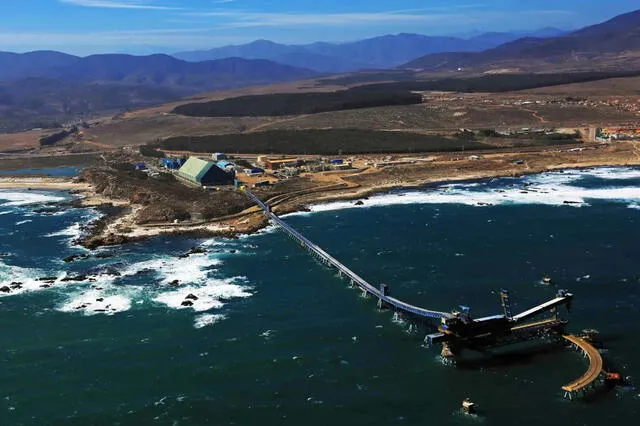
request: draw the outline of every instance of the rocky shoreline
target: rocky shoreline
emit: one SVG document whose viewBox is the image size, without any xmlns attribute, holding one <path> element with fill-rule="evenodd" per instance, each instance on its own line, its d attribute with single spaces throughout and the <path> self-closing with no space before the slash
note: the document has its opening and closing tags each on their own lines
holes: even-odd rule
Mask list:
<svg viewBox="0 0 640 426">
<path fill-rule="evenodd" d="M 96 208 L 102 216 L 87 226 L 84 236 L 75 242 L 89 249 L 123 244 L 159 236 L 174 235 L 190 235 L 196 238 L 215 237 L 236 238 L 240 235 L 253 234 L 269 224 L 261 211 L 240 191 L 231 189 L 211 192 L 184 186 L 170 176 L 159 181 L 149 179 L 146 175 L 112 166 L 87 168 L 75 181 L 59 181 L 55 184 L 81 196 L 73 205 Z M 526 153 L 489 151 L 477 159 L 460 159 L 453 154 L 443 154 L 435 160 L 426 164 L 394 166 L 377 169 L 367 169 L 341 175 L 318 174 L 301 177 L 267 189 L 256 189 L 256 194 L 269 203 L 279 215 L 307 210 L 309 205 L 337 201 L 362 200 L 372 195 L 399 189 L 417 188 L 430 184 L 532 174 L 553 170 L 595 167 L 640 165 L 640 156 L 635 142 L 621 142 L 615 145 L 590 145 L 578 151 L 562 151 L 552 148 Z M 52 188 L 29 181 L 30 187 L 46 189 Z M 19 178 L 11 178 L 14 184 L 21 185 Z"/>
</svg>

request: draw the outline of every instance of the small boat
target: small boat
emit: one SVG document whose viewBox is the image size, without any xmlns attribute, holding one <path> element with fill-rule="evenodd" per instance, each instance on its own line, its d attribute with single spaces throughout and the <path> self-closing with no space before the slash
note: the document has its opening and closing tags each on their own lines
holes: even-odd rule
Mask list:
<svg viewBox="0 0 640 426">
<path fill-rule="evenodd" d="M 462 408 L 464 413 L 467 414 L 475 414 L 475 403 L 470 400 L 470 398 L 465 398 L 465 399 L 462 403 Z"/>
<path fill-rule="evenodd" d="M 548 276 L 544 276 L 546 277 L 543 277 L 542 281 L 543 283 L 548 285 L 552 283 L 552 279 Z"/>
</svg>

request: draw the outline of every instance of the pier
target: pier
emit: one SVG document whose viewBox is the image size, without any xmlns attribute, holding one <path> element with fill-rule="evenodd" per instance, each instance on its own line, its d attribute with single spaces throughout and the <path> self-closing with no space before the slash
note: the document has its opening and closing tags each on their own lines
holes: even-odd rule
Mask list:
<svg viewBox="0 0 640 426">
<path fill-rule="evenodd" d="M 429 346 L 442 343 L 442 359 L 444 364 L 452 364 L 463 349 L 468 349 L 484 351 L 489 348 L 538 339 L 550 338 L 556 340 L 561 336 L 576 349 L 581 351 L 589 361 L 589 368 L 583 376 L 562 387 L 565 398 L 572 399 L 577 396 L 582 396 L 606 380 L 607 374 L 603 368 L 603 360 L 597 349 L 585 338 L 565 333 L 565 327 L 568 321 L 562 318 L 559 308 L 563 306 L 570 312 L 573 295 L 564 290 L 559 290 L 555 298 L 512 316 L 508 290 L 501 290 L 500 296 L 504 313 L 475 319 L 471 317 L 468 307 L 463 306 L 451 313 L 423 308 L 390 296 L 389 287 L 385 284 L 375 286 L 357 274 L 285 222 L 272 211 L 271 206 L 265 203 L 249 190 L 243 190 L 263 211 L 265 215 L 286 234 L 316 257 L 321 263 L 336 270 L 339 276 L 347 279 L 352 287 L 359 288 L 364 296 L 372 296 L 378 300 L 378 307 L 392 309 L 396 318 L 409 319 L 411 331 L 421 321 L 438 320 L 437 333 L 428 334 L 423 341 Z M 542 319 L 534 319 L 544 314 L 552 314 Z"/>
<path fill-rule="evenodd" d="M 394 310 L 394 317 L 408 320 L 413 331 L 420 322 L 427 323 L 429 329 L 434 329 L 434 325 L 429 321 L 438 320 L 437 333 L 429 334 L 423 339 L 428 346 L 439 344 L 443 345 L 443 359 L 448 362 L 455 358 L 463 348 L 481 350 L 488 348 L 537 338 L 554 333 L 563 333 L 567 321 L 560 318 L 559 308 L 562 304 L 569 310 L 574 295 L 560 289 L 556 298 L 512 317 L 507 290 L 502 290 L 501 296 L 504 313 L 476 319 L 472 318 L 467 307 L 463 307 L 450 313 L 442 311 L 423 308 L 390 296 L 389 286 L 382 284 L 375 286 L 357 274 L 285 222 L 273 212 L 270 205 L 264 202 L 249 190 L 245 188 L 244 193 L 263 210 L 265 215 L 286 234 L 316 257 L 321 263 L 337 270 L 338 275 L 348 280 L 351 286 L 359 288 L 364 296 L 372 296 L 378 300 L 378 307 Z M 526 324 L 522 324 L 528 319 L 549 312 L 554 312 L 553 318 Z"/>
<path fill-rule="evenodd" d="M 562 387 L 565 393 L 564 396 L 569 399 L 573 399 L 576 395 L 580 395 L 584 396 L 588 391 L 593 389 L 604 381 L 605 373 L 603 366 L 603 360 L 598 350 L 586 340 L 583 338 L 572 335 L 563 335 L 562 337 L 566 340 L 577 350 L 582 352 L 589 362 L 589 366 L 584 375 L 569 384 Z"/>
</svg>

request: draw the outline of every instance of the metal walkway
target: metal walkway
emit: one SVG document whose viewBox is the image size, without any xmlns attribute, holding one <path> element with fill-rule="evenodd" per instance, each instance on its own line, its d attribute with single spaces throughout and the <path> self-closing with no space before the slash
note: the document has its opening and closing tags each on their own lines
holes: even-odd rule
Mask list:
<svg viewBox="0 0 640 426">
<path fill-rule="evenodd" d="M 405 302 L 389 296 L 386 291 L 386 287 L 377 288 L 352 271 L 313 242 L 309 240 L 285 222 L 272 212 L 270 206 L 266 204 L 250 191 L 246 189 L 244 191 L 265 213 L 276 225 L 305 248 L 318 257 L 323 263 L 336 269 L 340 275 L 349 279 L 352 285 L 356 285 L 362 290 L 364 294 L 369 294 L 375 297 L 379 300 L 379 304 L 393 307 L 397 311 L 407 313 L 418 317 L 438 319 L 445 318 L 453 318 L 452 314 L 448 313 L 430 310 L 415 306 Z"/>
<path fill-rule="evenodd" d="M 584 339 L 573 335 L 563 335 L 563 338 L 570 342 L 574 348 L 583 352 L 585 357 L 589 358 L 589 368 L 585 374 L 573 382 L 562 387 L 565 392 L 565 397 L 572 399 L 574 395 L 585 392 L 595 386 L 603 376 L 604 372 L 603 367 L 603 360 L 597 349 Z"/>
</svg>

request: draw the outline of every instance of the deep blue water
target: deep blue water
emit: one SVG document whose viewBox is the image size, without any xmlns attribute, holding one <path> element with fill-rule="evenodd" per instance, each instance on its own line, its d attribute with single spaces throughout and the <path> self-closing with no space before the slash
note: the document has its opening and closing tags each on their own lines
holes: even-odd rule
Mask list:
<svg viewBox="0 0 640 426">
<path fill-rule="evenodd" d="M 441 365 L 437 350 L 423 347 L 424 332 L 409 334 L 406 325 L 393 323 L 391 313 L 377 311 L 374 300 L 366 300 L 275 229 L 238 240 L 163 238 L 98 251 L 114 257 L 82 259 L 68 264 L 61 260 L 71 254 L 95 254 L 71 245 L 81 226 L 97 214 L 83 209 L 38 210 L 69 199 L 62 193 L 0 191 L 0 287 L 21 281 L 23 287 L 0 297 L 0 322 L 3 326 L 0 379 L 0 425 L 208 425 L 445 424 L 599 425 L 608 422 L 627 424 L 638 415 L 639 391 L 634 389 L 609 391 L 586 401 L 568 402 L 562 398 L 561 386 L 580 376 L 588 366 L 578 353 L 559 347 L 538 346 L 499 351 L 495 356 L 455 368 Z M 640 169 L 599 169 L 438 187 L 374 197 L 355 209 L 353 202 L 314 207 L 315 213 L 288 216 L 285 220 L 373 283 L 388 283 L 394 296 L 433 309 L 450 310 L 461 304 L 470 306 L 475 317 L 501 312 L 497 291 L 509 288 L 515 312 L 552 298 L 557 288 L 566 288 L 576 295 L 569 329 L 597 328 L 607 349 L 604 356 L 610 367 L 632 378 L 640 376 L 639 312 L 640 280 L 637 253 L 640 189 Z M 475 420 L 459 413 L 460 401 L 468 396 L 478 403 L 483 415 Z M 211 252 L 182 259 L 177 257 L 198 244 Z M 49 289 L 34 279 L 48 276 L 59 278 Z M 180 306 L 189 293 L 199 297 L 191 307 Z M 86 274 L 84 281 L 61 282 L 62 277 Z M 553 277 L 554 288 L 539 283 L 544 275 Z M 176 289 L 168 283 L 176 278 L 182 282 Z"/>
</svg>

